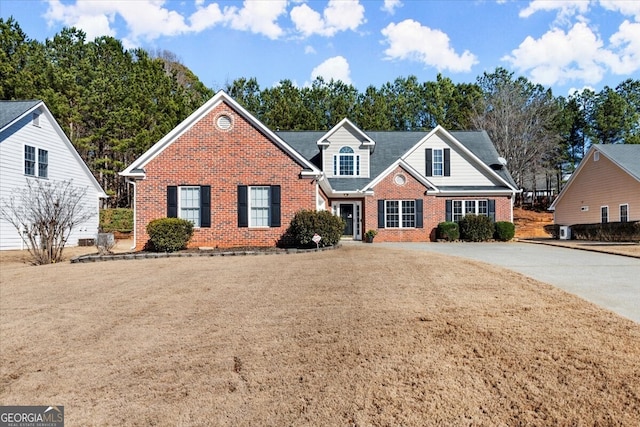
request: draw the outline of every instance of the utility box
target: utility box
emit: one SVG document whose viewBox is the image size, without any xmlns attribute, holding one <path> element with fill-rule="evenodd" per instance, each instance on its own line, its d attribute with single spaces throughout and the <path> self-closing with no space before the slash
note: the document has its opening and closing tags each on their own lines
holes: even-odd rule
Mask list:
<svg viewBox="0 0 640 427">
<path fill-rule="evenodd" d="M 569 226 L 560 226 L 559 229 L 559 239 L 562 240 L 570 240 L 571 238 L 571 227 Z"/>
</svg>

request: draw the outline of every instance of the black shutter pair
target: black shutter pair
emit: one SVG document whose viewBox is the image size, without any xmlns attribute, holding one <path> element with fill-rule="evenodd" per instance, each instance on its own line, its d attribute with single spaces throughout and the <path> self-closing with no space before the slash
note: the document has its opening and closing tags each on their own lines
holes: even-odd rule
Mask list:
<svg viewBox="0 0 640 427">
<path fill-rule="evenodd" d="M 200 186 L 200 228 L 207 228 L 211 226 L 211 186 Z M 167 186 L 167 218 L 178 218 L 178 186 Z"/>
<path fill-rule="evenodd" d="M 433 149 L 428 148 L 425 150 L 426 166 L 426 176 L 429 177 L 433 176 Z M 443 151 L 443 165 L 444 163 L 443 172 L 444 176 L 450 176 L 450 149 L 446 147 Z"/>
<path fill-rule="evenodd" d="M 269 186 L 270 190 L 270 227 L 281 227 L 281 187 L 278 185 Z M 237 194 L 238 194 L 237 204 L 238 214 L 238 227 L 249 227 L 248 196 L 248 186 L 244 185 L 239 185 Z"/>
<path fill-rule="evenodd" d="M 423 199 L 415 199 L 415 224 L 416 228 L 423 228 Z M 381 198 L 378 202 L 378 228 L 381 229 L 385 228 L 385 200 Z"/>
</svg>

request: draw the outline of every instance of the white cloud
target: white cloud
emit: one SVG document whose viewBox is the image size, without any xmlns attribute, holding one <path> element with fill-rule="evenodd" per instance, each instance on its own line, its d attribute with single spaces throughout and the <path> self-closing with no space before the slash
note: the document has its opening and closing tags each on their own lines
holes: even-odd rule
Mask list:
<svg viewBox="0 0 640 427">
<path fill-rule="evenodd" d="M 277 23 L 278 17 L 286 12 L 287 0 L 281 0 L 257 1 L 244 0 L 242 9 L 238 10 L 234 8 L 230 8 L 231 13 L 229 14 L 231 27 L 238 30 L 247 30 L 255 33 L 264 35 L 272 39 L 276 39 L 282 35 L 283 31 Z"/>
<path fill-rule="evenodd" d="M 600 0 L 601 6 L 607 10 L 616 11 L 626 16 L 633 16 L 637 22 L 640 22 L 640 1 L 628 0 Z"/>
<path fill-rule="evenodd" d="M 385 42 L 390 45 L 385 51 L 387 59 L 411 60 L 423 63 L 424 65 L 434 67 L 440 71 L 445 70 L 453 72 L 468 72 L 474 64 L 478 63 L 477 57 L 468 51 L 465 51 L 459 56 L 450 45 L 450 40 L 447 34 L 439 30 L 435 30 L 424 26 L 410 18 L 397 24 L 391 23 L 381 31 L 386 38 Z"/>
<path fill-rule="evenodd" d="M 528 72 L 532 81 L 545 85 L 563 84 L 570 81 L 579 81 L 594 85 L 601 81 L 608 70 L 617 75 L 628 75 L 640 70 L 640 23 L 632 23 L 624 21 L 617 32 L 609 39 L 610 44 L 606 47 L 601 37 L 584 22 L 577 23 L 566 33 L 560 29 L 552 29 L 538 39 L 527 37 L 520 46 L 501 59 L 510 63 L 520 72 Z"/>
<path fill-rule="evenodd" d="M 392 15 L 394 14 L 396 9 L 402 6 L 402 4 L 401 0 L 384 0 L 384 3 L 381 9 L 382 10 Z"/>
<path fill-rule="evenodd" d="M 348 61 L 342 56 L 337 56 L 328 59 L 313 69 L 311 73 L 311 79 L 314 80 L 320 76 L 326 81 L 330 81 L 332 79 L 337 81 L 341 81 L 346 84 L 351 84 L 350 69 Z"/>
<path fill-rule="evenodd" d="M 520 45 L 517 49 L 513 50 L 511 55 L 501 58 L 510 63 L 521 72 L 528 71 L 533 81 L 545 85 L 552 85 L 572 80 L 580 80 L 594 85 L 602 79 L 604 72 L 603 62 L 610 53 L 603 49 L 603 41 L 584 23 L 577 23 L 566 33 L 560 29 L 550 30 L 537 40 L 529 36 Z"/>
<path fill-rule="evenodd" d="M 640 69 L 640 23 L 632 23 L 625 21 L 619 26 L 619 31 L 610 37 L 611 49 L 617 49 L 617 54 L 608 63 L 613 73 L 621 75 L 634 73 Z"/>
<path fill-rule="evenodd" d="M 536 13 L 542 11 L 558 11 L 558 19 L 564 19 L 577 14 L 584 14 L 589 10 L 590 0 L 532 0 L 526 8 L 520 11 L 519 16 L 523 18 L 527 18 Z"/>
<path fill-rule="evenodd" d="M 305 45 L 304 53 L 307 54 L 315 54 L 316 52 L 316 50 L 311 45 L 307 45 L 306 47 Z"/>
<path fill-rule="evenodd" d="M 359 26 L 365 22 L 364 13 L 364 7 L 360 4 L 358 0 L 330 0 L 322 15 L 305 4 L 298 5 L 291 9 L 290 16 L 295 26 L 297 31 L 307 37 L 315 34 L 327 37 L 332 37 L 338 32 L 350 30 L 355 31 Z"/>
<path fill-rule="evenodd" d="M 234 29 L 264 35 L 272 39 L 280 37 L 283 33 L 276 20 L 286 12 L 287 0 L 252 1 L 245 0 L 241 8 L 235 7 L 226 7 L 223 12 L 217 3 L 212 3 L 205 7 L 201 0 L 195 1 L 196 10 L 189 18 L 189 24 L 187 24 L 183 15 L 176 11 L 168 8 L 172 3 L 161 0 L 111 1 L 86 1 L 78 0 L 74 3 L 64 4 L 57 0 L 48 0 L 49 6 L 45 16 L 49 25 L 60 23 L 66 26 L 74 26 L 85 31 L 89 40 L 105 35 L 122 37 L 125 47 L 136 47 L 141 39 L 153 40 L 163 36 L 172 36 L 193 32 L 199 32 L 217 25 L 227 25 Z M 126 25 L 127 34 L 117 34 L 114 25 L 116 16 L 120 16 Z"/>
</svg>

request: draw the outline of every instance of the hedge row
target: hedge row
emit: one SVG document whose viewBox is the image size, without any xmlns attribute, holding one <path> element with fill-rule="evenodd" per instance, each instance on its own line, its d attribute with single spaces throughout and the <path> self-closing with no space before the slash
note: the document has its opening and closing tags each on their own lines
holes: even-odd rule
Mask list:
<svg viewBox="0 0 640 427">
<path fill-rule="evenodd" d="M 515 225 L 511 222 L 504 221 L 494 222 L 488 217 L 483 215 L 467 215 L 458 222 L 442 222 L 438 224 L 437 231 L 437 238 L 449 241 L 454 241 L 459 239 L 476 242 L 485 241 L 492 239 L 503 241 L 509 241 L 515 236 Z"/>
</svg>

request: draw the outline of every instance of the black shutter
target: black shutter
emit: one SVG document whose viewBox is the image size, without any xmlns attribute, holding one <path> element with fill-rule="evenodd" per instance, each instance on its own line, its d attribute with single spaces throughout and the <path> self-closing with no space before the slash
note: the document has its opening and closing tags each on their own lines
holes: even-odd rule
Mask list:
<svg viewBox="0 0 640 427">
<path fill-rule="evenodd" d="M 449 222 L 453 221 L 452 220 L 452 200 L 446 200 L 446 216 L 445 220 Z"/>
<path fill-rule="evenodd" d="M 209 228 L 211 225 L 211 186 L 200 186 L 200 227 Z"/>
<path fill-rule="evenodd" d="M 378 200 L 378 228 L 385 228 L 385 217 L 384 213 L 385 201 L 381 199 L 382 200 Z"/>
<path fill-rule="evenodd" d="M 495 200 L 493 199 L 489 199 L 488 202 L 488 215 L 495 223 Z"/>
<path fill-rule="evenodd" d="M 167 218 L 177 218 L 178 214 L 177 186 L 167 186 Z"/>
<path fill-rule="evenodd" d="M 433 172 L 432 171 L 432 149 L 427 149 L 425 150 L 426 164 L 426 176 L 428 177 L 432 176 Z"/>
<path fill-rule="evenodd" d="M 248 227 L 248 187 L 245 185 L 238 185 L 238 200 L 237 204 L 238 214 L 238 227 Z"/>
<path fill-rule="evenodd" d="M 450 148 L 445 148 L 444 151 L 443 155 L 444 159 L 444 176 L 450 176 Z"/>
<path fill-rule="evenodd" d="M 271 227 L 281 227 L 281 188 L 278 184 L 270 187 L 270 224 Z"/>
<path fill-rule="evenodd" d="M 421 199 L 416 199 L 415 202 L 415 224 L 416 228 L 423 228 L 423 200 Z"/>
</svg>

